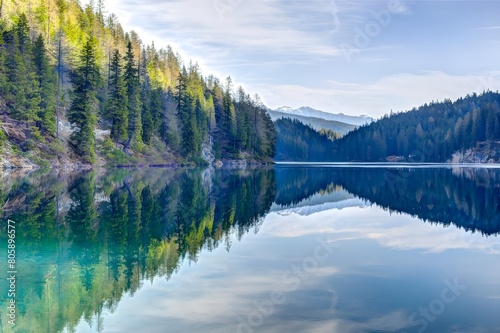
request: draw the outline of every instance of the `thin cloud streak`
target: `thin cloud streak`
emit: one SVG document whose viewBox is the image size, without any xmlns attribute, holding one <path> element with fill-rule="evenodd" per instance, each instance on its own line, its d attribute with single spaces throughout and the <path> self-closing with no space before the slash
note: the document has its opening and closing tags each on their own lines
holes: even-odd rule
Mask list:
<svg viewBox="0 0 500 333">
<path fill-rule="evenodd" d="M 500 29 L 500 26 L 492 26 L 490 27 L 485 27 L 477 28 L 474 30 L 491 30 Z"/>
</svg>

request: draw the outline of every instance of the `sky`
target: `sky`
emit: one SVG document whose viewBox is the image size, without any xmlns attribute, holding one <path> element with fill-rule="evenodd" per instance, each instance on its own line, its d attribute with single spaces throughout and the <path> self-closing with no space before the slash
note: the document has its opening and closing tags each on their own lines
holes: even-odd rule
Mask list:
<svg viewBox="0 0 500 333">
<path fill-rule="evenodd" d="M 459 1 L 393 0 L 387 1 L 309 0 L 105 0 L 106 12 L 117 14 L 124 29 L 137 31 L 145 43 L 154 41 L 157 48 L 170 45 L 182 55 L 186 65 L 191 60 L 198 63 L 205 75 L 213 74 L 223 79 L 230 74 L 235 85 L 242 85 L 250 95 L 258 93 L 266 105 L 272 108 L 283 106 L 297 107 L 308 106 L 327 112 L 378 117 L 390 112 L 405 111 L 429 102 L 462 97 L 470 93 L 500 89 L 500 1 Z"/>
</svg>

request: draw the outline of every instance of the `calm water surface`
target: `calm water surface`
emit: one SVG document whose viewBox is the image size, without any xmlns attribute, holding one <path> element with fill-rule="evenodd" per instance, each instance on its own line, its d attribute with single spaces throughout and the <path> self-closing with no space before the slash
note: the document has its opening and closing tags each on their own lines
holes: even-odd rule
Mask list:
<svg viewBox="0 0 500 333">
<path fill-rule="evenodd" d="M 17 270 L 16 293 L 17 315 L 14 329 L 7 322 L 7 262 L 2 258 L 0 270 L 1 332 L 311 332 L 500 332 L 500 169 L 427 167 L 422 168 L 279 165 L 273 169 L 236 171 L 224 170 L 120 170 L 102 174 L 94 172 L 66 177 L 55 174 L 3 177 L 0 186 L 1 222 L 0 233 L 0 257 L 7 258 L 7 218 L 16 221 Z"/>
</svg>

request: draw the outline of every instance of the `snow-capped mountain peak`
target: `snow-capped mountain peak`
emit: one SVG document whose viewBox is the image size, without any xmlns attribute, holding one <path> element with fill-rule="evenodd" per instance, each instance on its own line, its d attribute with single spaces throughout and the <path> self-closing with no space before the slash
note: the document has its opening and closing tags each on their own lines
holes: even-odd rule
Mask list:
<svg viewBox="0 0 500 333">
<path fill-rule="evenodd" d="M 355 116 L 346 115 L 342 113 L 335 114 L 318 110 L 307 106 L 303 106 L 299 108 L 295 109 L 291 107 L 287 106 L 282 107 L 278 108 L 274 111 L 300 116 L 311 117 L 340 122 L 354 125 L 359 126 L 370 123 L 374 121 L 374 119 L 370 117 L 365 115 Z"/>
<path fill-rule="evenodd" d="M 283 106 L 276 109 L 276 111 L 288 113 L 291 113 L 295 110 L 291 107 L 287 106 Z"/>
</svg>

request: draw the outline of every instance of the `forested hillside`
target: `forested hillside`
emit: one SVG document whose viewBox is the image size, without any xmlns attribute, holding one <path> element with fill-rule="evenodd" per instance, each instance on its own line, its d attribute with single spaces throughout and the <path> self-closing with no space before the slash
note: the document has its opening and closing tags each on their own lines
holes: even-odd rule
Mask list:
<svg viewBox="0 0 500 333">
<path fill-rule="evenodd" d="M 496 92 L 487 92 L 480 95 L 474 94 L 453 102 L 449 100 L 427 104 L 407 112 L 389 115 L 370 125 L 361 127 L 335 142 L 334 149 L 329 160 L 340 161 L 384 161 L 390 156 L 396 156 L 408 161 L 423 162 L 445 162 L 449 160 L 453 153 L 475 148 L 485 142 L 495 143 L 500 140 L 500 94 Z M 495 157 L 500 160 L 500 156 Z"/>
<path fill-rule="evenodd" d="M 325 161 L 332 151 L 334 147 L 332 139 L 335 134 L 334 132 L 318 132 L 308 125 L 301 123 L 298 119 L 280 118 L 275 123 L 277 134 L 277 148 L 276 161 L 316 162 Z"/>
<path fill-rule="evenodd" d="M 428 162 L 500 162 L 500 94 L 495 92 L 486 92 L 479 96 L 475 94 L 455 101 L 434 102 L 409 111 L 385 116 L 372 124 L 363 126 L 340 138 L 324 132 L 318 132 L 296 120 L 280 119 L 276 122 L 278 141 L 276 160 L 287 161 L 383 162 L 387 161 Z"/>
<path fill-rule="evenodd" d="M 84 8 L 75 0 L 2 0 L 0 8 L 0 111 L 3 123 L 0 132 L 0 149 L 39 160 L 49 160 L 54 164 L 68 156 L 89 164 L 104 159 L 119 164 L 179 162 L 203 163 L 213 159 L 242 159 L 260 161 L 271 161 L 275 153 L 276 137 L 274 127 L 258 96 L 252 98 L 241 87 L 234 91 L 230 76 L 222 83 L 217 77 L 203 75 L 197 64 L 186 63 L 168 46 L 158 49 L 155 44 L 145 45 L 135 31 L 125 32 L 114 14 L 105 15 L 104 0 L 92 1 Z"/>
</svg>

